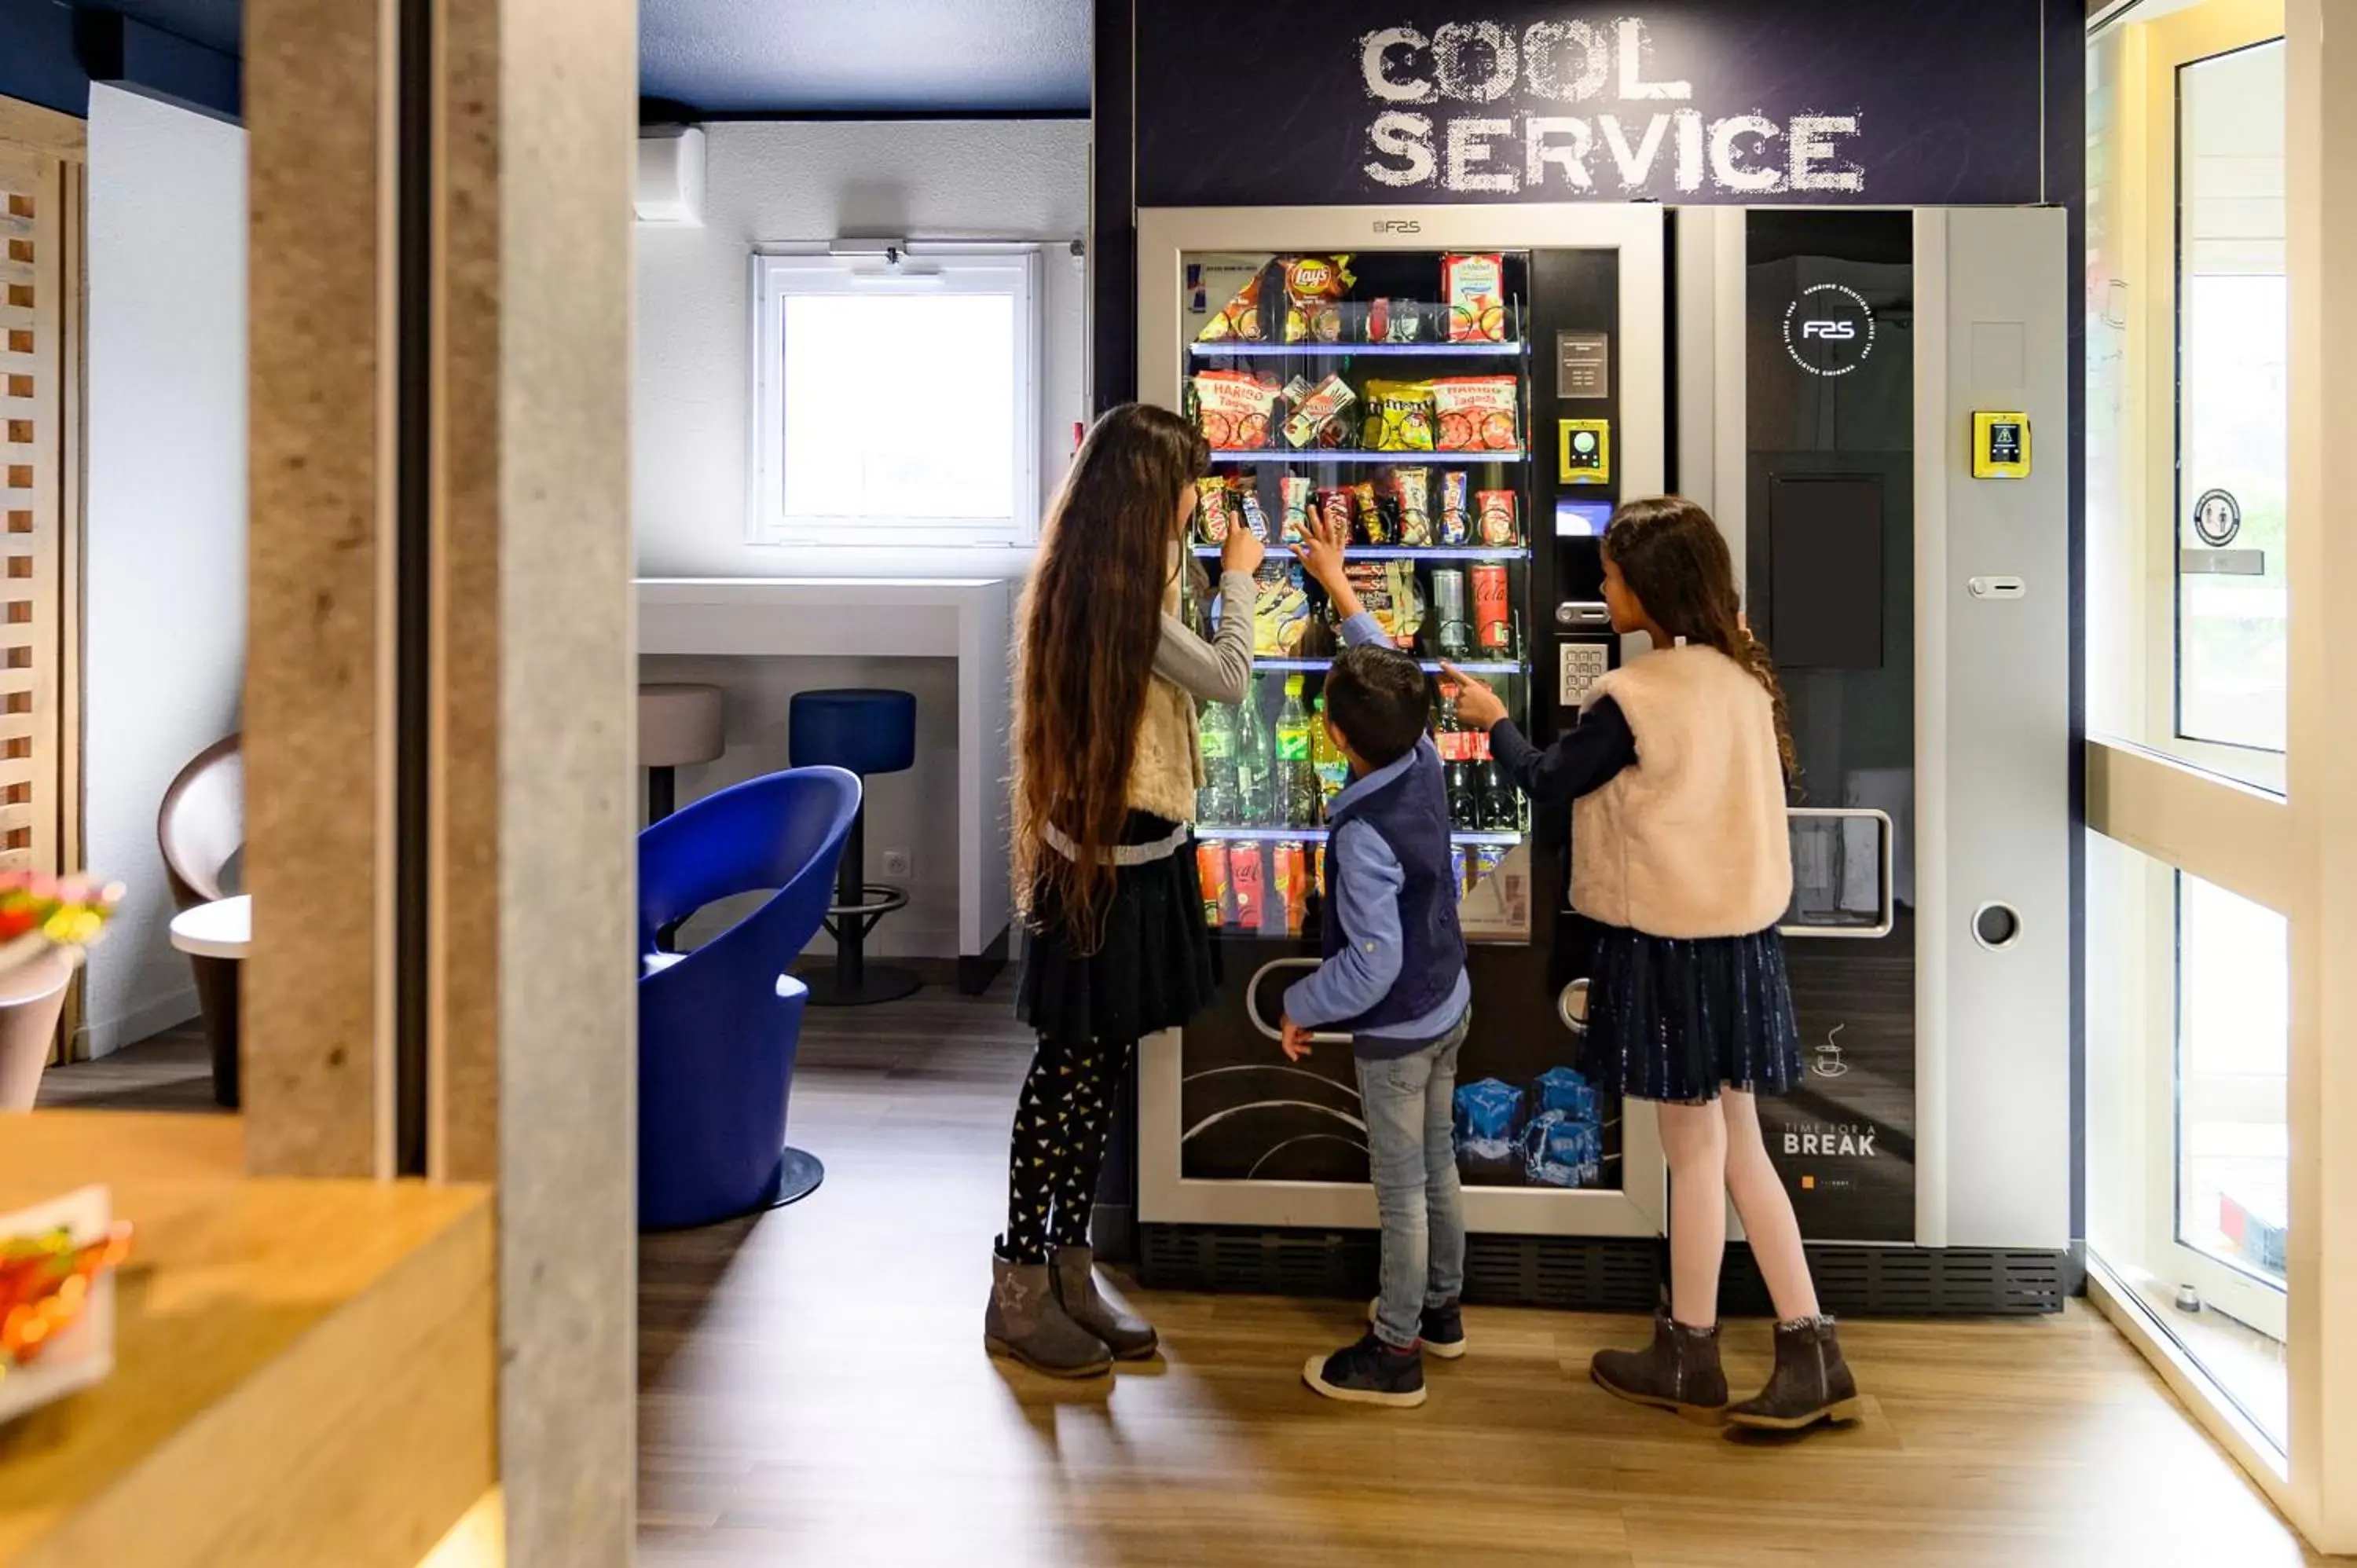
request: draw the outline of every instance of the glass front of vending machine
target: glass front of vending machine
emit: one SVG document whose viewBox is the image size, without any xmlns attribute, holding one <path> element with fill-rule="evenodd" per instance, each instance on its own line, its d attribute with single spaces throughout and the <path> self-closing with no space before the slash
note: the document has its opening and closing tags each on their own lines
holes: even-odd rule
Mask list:
<svg viewBox="0 0 2357 1568">
<path fill-rule="evenodd" d="M 1348 1047 L 1326 1046 L 1293 1065 L 1272 1036 L 1284 987 L 1314 963 L 1320 941 L 1326 802 L 1347 779 L 1319 722 L 1320 692 L 1340 637 L 1329 606 L 1285 546 L 1317 517 L 1347 523 L 1353 585 L 1385 632 L 1428 672 L 1433 736 L 1444 757 L 1475 1002 L 1455 1101 L 1456 1146 L 1470 1231 L 1480 1237 L 1651 1239 L 1662 1231 L 1664 1180 L 1651 1112 L 1599 1095 L 1577 1069 L 1577 980 L 1586 946 L 1568 910 L 1567 812 L 1534 811 L 1490 763 L 1486 736 L 1460 725 L 1442 659 L 1491 685 L 1541 745 L 1575 722 L 1584 684 L 1620 660 L 1600 606 L 1600 535 L 1615 499 L 1665 488 L 1664 232 L 1660 208 L 1598 204 L 1543 208 L 1145 210 L 1139 219 L 1141 396 L 1189 413 L 1214 450 L 1193 518 L 1190 615 L 1207 630 L 1229 609 L 1216 599 L 1217 555 L 1228 530 L 1253 529 L 1270 542 L 1255 617 L 1254 691 L 1243 706 L 1205 705 L 1198 856 L 1224 975 L 1219 1002 L 1189 1026 L 1144 1044 L 1139 1083 L 1139 1206 L 1147 1269 L 1231 1228 L 1371 1230 L 1375 1222 L 1359 1097 Z"/>
</svg>

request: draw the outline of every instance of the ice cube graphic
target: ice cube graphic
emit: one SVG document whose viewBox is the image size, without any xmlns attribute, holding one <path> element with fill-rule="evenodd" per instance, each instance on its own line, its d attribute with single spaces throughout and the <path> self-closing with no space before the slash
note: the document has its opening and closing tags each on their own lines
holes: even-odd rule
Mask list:
<svg viewBox="0 0 2357 1568">
<path fill-rule="evenodd" d="M 1455 1098 L 1455 1129 L 1457 1154 L 1460 1159 L 1498 1160 L 1509 1158 L 1515 1153 L 1515 1139 L 1522 1126 L 1523 1097 L 1521 1091 L 1500 1080 L 1489 1079 L 1458 1087 Z"/>
<path fill-rule="evenodd" d="M 1560 1110 L 1547 1110 L 1533 1120 L 1521 1139 L 1526 1177 L 1533 1184 L 1569 1188 L 1594 1186 L 1600 1180 L 1601 1151 L 1600 1129 L 1591 1121 L 1577 1119 Z"/>
<path fill-rule="evenodd" d="M 1541 1074 L 1531 1086 L 1531 1101 L 1539 1112 L 1560 1111 L 1573 1121 L 1596 1122 L 1600 1118 L 1598 1092 L 1580 1072 L 1567 1067 L 1556 1066 Z"/>
</svg>

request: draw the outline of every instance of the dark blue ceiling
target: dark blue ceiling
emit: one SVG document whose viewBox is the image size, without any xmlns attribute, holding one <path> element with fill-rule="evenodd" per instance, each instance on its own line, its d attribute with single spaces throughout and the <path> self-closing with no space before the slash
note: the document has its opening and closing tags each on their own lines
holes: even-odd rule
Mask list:
<svg viewBox="0 0 2357 1568">
<path fill-rule="evenodd" d="M 706 114 L 1074 113 L 1089 107 L 1091 7 L 1087 0 L 640 0 L 641 94 Z M 242 0 L 77 0 L 121 10 L 134 18 L 226 53 L 240 52 Z"/>
</svg>

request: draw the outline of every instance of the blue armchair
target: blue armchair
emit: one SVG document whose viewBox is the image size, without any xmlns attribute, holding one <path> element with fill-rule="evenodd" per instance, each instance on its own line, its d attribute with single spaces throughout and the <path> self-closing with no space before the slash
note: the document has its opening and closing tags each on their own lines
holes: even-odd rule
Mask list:
<svg viewBox="0 0 2357 1568">
<path fill-rule="evenodd" d="M 860 780 L 845 770 L 820 766 L 771 774 L 708 796 L 643 831 L 639 839 L 640 1062 L 639 1154 L 640 1219 L 644 1229 L 669 1229 L 705 1224 L 804 1195 L 823 1174 L 814 1157 L 784 1148 L 788 1096 L 807 989 L 787 972 L 825 918 L 841 854 L 860 802 Z M 777 890 L 760 908 L 691 953 L 658 953 L 656 933 L 715 900 L 772 887 Z"/>
</svg>

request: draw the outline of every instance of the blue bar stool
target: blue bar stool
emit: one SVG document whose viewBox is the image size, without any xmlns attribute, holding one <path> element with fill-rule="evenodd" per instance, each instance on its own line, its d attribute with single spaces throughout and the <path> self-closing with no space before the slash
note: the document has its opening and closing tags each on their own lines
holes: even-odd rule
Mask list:
<svg viewBox="0 0 2357 1568">
<path fill-rule="evenodd" d="M 792 697 L 790 711 L 790 756 L 793 768 L 834 766 L 861 776 L 862 807 L 854 820 L 837 872 L 834 900 L 825 923 L 837 946 L 833 973 L 802 973 L 813 1006 L 863 1005 L 901 999 L 921 987 L 920 976 L 906 968 L 868 965 L 865 959 L 865 941 L 883 917 L 908 905 L 906 890 L 864 882 L 865 780 L 870 775 L 907 770 L 914 765 L 916 698 L 908 692 L 880 689 L 802 691 Z"/>
</svg>

